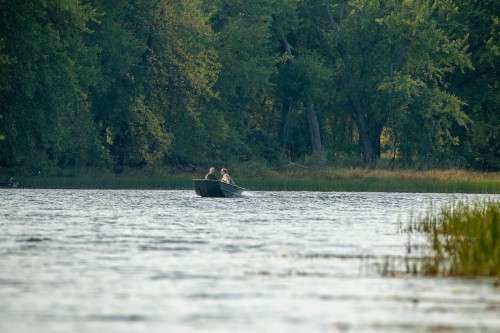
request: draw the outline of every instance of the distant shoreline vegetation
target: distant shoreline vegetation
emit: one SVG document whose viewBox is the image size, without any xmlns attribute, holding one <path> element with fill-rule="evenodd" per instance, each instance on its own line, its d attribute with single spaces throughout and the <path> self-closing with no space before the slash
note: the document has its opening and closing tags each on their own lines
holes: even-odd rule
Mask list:
<svg viewBox="0 0 500 333">
<path fill-rule="evenodd" d="M 235 168 L 233 174 L 237 183 L 251 191 L 337 191 L 370 192 L 428 192 L 451 193 L 487 193 L 496 194 L 500 193 L 500 173 L 487 173 L 458 170 L 430 170 L 426 171 L 404 170 L 352 169 L 343 169 L 327 167 L 319 168 L 300 168 L 276 170 L 271 169 Z M 67 170 L 63 173 L 46 175 L 33 175 L 16 177 L 20 188 L 75 189 L 192 189 L 192 178 L 200 178 L 204 176 L 204 171 L 176 173 L 130 171 L 116 174 L 105 171 L 88 170 L 79 172 Z M 13 174 L 8 174 L 0 171 L 0 177 L 6 179 Z"/>
<path fill-rule="evenodd" d="M 429 169 L 460 168 L 483 171 L 500 171 L 500 91 L 498 87 L 500 12 L 499 1 L 441 0 L 424 1 L 364 0 L 276 0 L 256 1 L 212 0 L 129 0 L 117 1 L 91 0 L 79 1 L 55 0 L 47 1 L 0 1 L 0 168 L 37 170 L 46 175 L 53 169 L 96 168 L 108 172 L 168 168 L 186 170 L 215 163 L 258 161 L 274 166 L 290 162 L 333 166 L 379 168 L 383 163 L 398 168 Z M 483 184 L 459 179 L 425 183 L 425 179 L 373 178 L 329 180 L 305 175 L 293 179 L 280 173 L 262 177 L 240 177 L 249 188 L 274 189 L 453 191 L 483 191 Z M 174 177 L 138 180 L 120 176 L 96 174 L 100 181 L 82 176 L 72 179 L 27 179 L 23 181 L 38 186 L 99 186 L 106 181 L 106 187 L 188 187 L 190 174 L 181 181 Z"/>
</svg>

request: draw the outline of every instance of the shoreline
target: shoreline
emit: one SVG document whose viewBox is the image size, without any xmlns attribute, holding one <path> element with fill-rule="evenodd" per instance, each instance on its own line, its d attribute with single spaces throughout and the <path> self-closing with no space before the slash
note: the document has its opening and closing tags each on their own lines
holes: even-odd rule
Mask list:
<svg viewBox="0 0 500 333">
<path fill-rule="evenodd" d="M 298 170 L 292 171 L 278 171 L 266 170 L 252 174 L 235 174 L 234 177 L 239 185 L 250 191 L 287 191 L 358 192 L 395 192 L 418 193 L 469 193 L 500 194 L 500 173 L 479 173 L 460 170 L 398 171 L 354 169 L 326 169 L 311 170 L 311 171 Z M 20 188 L 61 189 L 102 189 L 187 190 L 192 189 L 192 178 L 202 178 L 201 173 L 182 173 L 166 175 L 126 174 L 116 174 L 97 172 L 85 172 L 85 173 L 69 175 L 25 176 L 16 177 Z"/>
</svg>

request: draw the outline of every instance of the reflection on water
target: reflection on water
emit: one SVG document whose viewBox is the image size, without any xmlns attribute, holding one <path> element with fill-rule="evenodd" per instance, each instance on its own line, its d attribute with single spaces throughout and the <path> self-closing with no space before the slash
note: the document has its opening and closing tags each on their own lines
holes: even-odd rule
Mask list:
<svg viewBox="0 0 500 333">
<path fill-rule="evenodd" d="M 439 194 L 279 192 L 253 192 L 240 199 L 207 199 L 195 197 L 191 191 L 96 191 L 74 190 L 0 190 L 0 332 L 117 332 L 252 331 L 256 332 L 325 331 L 432 331 L 472 331 L 497 332 L 500 328 L 500 291 L 486 281 L 475 280 L 420 278 L 405 276 L 394 278 L 381 276 L 377 268 L 385 256 L 402 257 L 406 250 L 407 238 L 399 229 L 409 218 L 421 215 L 431 208 L 462 199 L 479 200 L 482 196 Z M 413 241 L 421 244 L 424 239 L 417 237 Z"/>
</svg>

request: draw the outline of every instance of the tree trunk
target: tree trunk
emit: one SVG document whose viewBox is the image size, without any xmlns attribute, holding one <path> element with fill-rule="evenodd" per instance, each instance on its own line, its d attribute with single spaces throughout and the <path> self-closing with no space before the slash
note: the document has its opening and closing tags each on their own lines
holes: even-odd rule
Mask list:
<svg viewBox="0 0 500 333">
<path fill-rule="evenodd" d="M 279 142 L 283 148 L 284 146 L 285 148 L 287 141 L 286 143 L 287 138 L 288 126 L 289 115 L 292 103 L 290 98 L 286 98 L 283 102 L 281 108 L 279 135 Z"/>
<path fill-rule="evenodd" d="M 364 163 L 369 166 L 374 166 L 377 161 L 380 157 L 381 150 L 380 139 L 383 127 L 379 124 L 373 123 L 373 121 L 369 119 L 366 113 L 362 111 L 364 107 L 350 98 L 349 102 L 351 107 L 351 114 L 356 124 L 359 134 L 363 152 Z"/>
<path fill-rule="evenodd" d="M 364 132 L 360 131 L 360 139 L 362 144 L 363 150 L 363 155 L 364 163 L 369 166 L 373 166 L 375 163 L 375 152 L 372 144 L 367 133 L 362 133 Z"/>
<path fill-rule="evenodd" d="M 364 163 L 369 166 L 374 166 L 380 156 L 380 137 L 382 130 L 377 126 L 370 126 L 366 118 L 356 110 L 353 115 L 358 129 L 361 143 L 363 149 L 363 153 Z"/>
<path fill-rule="evenodd" d="M 324 148 L 322 144 L 319 123 L 317 115 L 314 106 L 313 102 L 309 98 L 306 103 L 306 111 L 312 149 L 313 154 L 317 154 L 322 155 L 324 152 Z"/>
<path fill-rule="evenodd" d="M 324 148 L 322 144 L 321 137 L 319 122 L 314 106 L 314 104 L 310 96 L 307 96 L 305 104 L 307 119 L 311 141 L 312 151 L 313 155 L 319 155 L 322 159 L 324 151 Z M 278 20 L 273 14 L 273 19 L 277 24 L 283 46 L 285 51 L 289 58 L 288 61 L 290 65 L 294 67 L 297 66 L 293 52 L 293 47 L 288 41 L 283 30 L 282 30 Z"/>
<path fill-rule="evenodd" d="M 364 126 L 358 126 L 360 137 L 361 142 L 363 149 L 363 155 L 365 164 L 369 166 L 375 166 L 376 162 L 380 157 L 381 150 L 380 141 L 381 130 L 374 130 L 370 131 L 364 123 Z"/>
</svg>

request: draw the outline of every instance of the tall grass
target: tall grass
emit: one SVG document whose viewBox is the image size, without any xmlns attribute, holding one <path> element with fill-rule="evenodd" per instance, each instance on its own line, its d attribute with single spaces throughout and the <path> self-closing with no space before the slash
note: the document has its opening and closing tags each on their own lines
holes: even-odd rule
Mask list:
<svg viewBox="0 0 500 333">
<path fill-rule="evenodd" d="M 24 177 L 19 178 L 20 187 L 33 188 L 73 189 L 188 189 L 192 187 L 192 183 L 191 178 L 183 176 L 173 176 L 169 177 L 138 175 L 128 175 L 98 174 L 96 175 L 82 175 L 66 177 L 56 176 L 46 176 Z"/>
<path fill-rule="evenodd" d="M 484 173 L 461 170 L 431 170 L 427 171 L 362 169 L 341 169 L 329 167 L 322 168 L 298 168 L 286 170 L 254 169 L 248 169 L 236 170 L 235 179 L 239 179 L 242 185 L 249 188 L 259 190 L 306 190 L 329 191 L 369 191 L 392 192 L 419 192 L 500 193 L 500 173 Z"/>
<path fill-rule="evenodd" d="M 479 276 L 500 278 L 500 202 L 496 201 L 469 205 L 465 203 L 460 203 L 454 206 L 443 208 L 438 215 L 430 215 L 414 224 L 411 228 L 426 233 L 432 248 L 432 255 L 425 260 L 422 266 L 422 272 L 429 275 L 452 276 Z"/>
<path fill-rule="evenodd" d="M 500 173 L 481 173 L 458 170 L 447 170 L 417 171 L 406 170 L 396 171 L 365 169 L 339 169 L 330 167 L 318 168 L 302 168 L 279 170 L 264 168 L 247 167 L 243 165 L 232 169 L 233 177 L 238 184 L 250 190 L 272 190 L 279 191 L 283 190 L 304 191 L 369 191 L 392 192 L 450 192 L 473 193 L 500 193 Z M 148 174 L 140 172 L 117 174 L 95 170 L 84 172 L 80 171 L 61 175 L 42 175 L 23 177 L 17 177 L 21 187 L 40 188 L 136 189 L 192 189 L 191 178 L 202 178 L 205 172 L 185 173 L 172 173 L 163 170 L 152 172 Z"/>
</svg>

